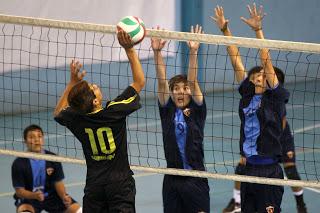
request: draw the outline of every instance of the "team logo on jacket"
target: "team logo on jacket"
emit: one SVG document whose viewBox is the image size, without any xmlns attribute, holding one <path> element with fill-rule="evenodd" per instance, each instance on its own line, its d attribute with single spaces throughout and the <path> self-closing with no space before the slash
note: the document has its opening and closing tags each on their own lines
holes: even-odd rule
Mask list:
<svg viewBox="0 0 320 213">
<path fill-rule="evenodd" d="M 52 175 L 54 171 L 54 169 L 52 168 L 47 168 L 46 171 L 48 176 Z"/>
<path fill-rule="evenodd" d="M 183 110 L 184 115 L 188 117 L 189 117 L 191 112 L 190 108 L 187 108 Z"/>
</svg>

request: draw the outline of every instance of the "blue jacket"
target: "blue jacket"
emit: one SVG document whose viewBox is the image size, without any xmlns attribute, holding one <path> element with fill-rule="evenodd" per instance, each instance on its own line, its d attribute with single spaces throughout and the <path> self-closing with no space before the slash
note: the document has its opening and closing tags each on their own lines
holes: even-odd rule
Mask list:
<svg viewBox="0 0 320 213">
<path fill-rule="evenodd" d="M 204 129 L 206 117 L 206 107 L 205 100 L 203 100 L 203 104 L 200 106 L 196 104 L 192 98 L 190 102 L 187 106 L 190 110 L 189 116 L 184 114 L 184 118 L 187 125 L 187 139 L 185 148 L 186 158 L 190 166 L 195 170 L 205 171 L 204 160 L 203 142 L 204 134 Z M 174 103 L 170 97 L 168 103 L 164 106 L 159 105 L 160 116 L 161 120 L 163 136 L 164 150 L 168 168 L 176 168 L 183 169 L 183 164 L 182 160 L 176 140 L 174 119 L 175 115 L 176 107 Z"/>
<path fill-rule="evenodd" d="M 257 151 L 259 156 L 268 157 L 278 161 L 282 154 L 281 137 L 283 133 L 282 124 L 282 118 L 286 115 L 285 105 L 288 101 L 289 97 L 289 92 L 280 85 L 279 84 L 276 88 L 272 89 L 267 89 L 262 95 L 261 103 L 260 107 L 257 111 L 257 115 L 260 125 L 260 134 L 257 140 Z M 255 85 L 246 78 L 241 84 L 239 88 L 239 92 L 241 96 L 239 107 L 239 114 L 241 122 L 240 141 L 240 151 L 242 156 L 245 156 L 243 149 L 243 144 L 245 140 L 244 129 L 245 116 L 243 110 L 245 108 L 249 105 L 251 100 L 255 94 Z"/>
<path fill-rule="evenodd" d="M 12 166 L 12 184 L 14 188 L 17 188 L 22 187 L 29 191 L 33 191 L 33 176 L 31 167 L 30 160 L 26 158 L 16 158 L 13 163 Z M 49 194 L 56 193 L 54 183 L 60 181 L 64 179 L 64 175 L 61 163 L 60 162 L 56 162 L 46 161 L 46 171 L 45 192 Z M 45 154 L 49 154 L 54 155 L 52 152 L 45 150 Z M 17 198 L 16 196 L 15 194 L 15 198 Z"/>
</svg>

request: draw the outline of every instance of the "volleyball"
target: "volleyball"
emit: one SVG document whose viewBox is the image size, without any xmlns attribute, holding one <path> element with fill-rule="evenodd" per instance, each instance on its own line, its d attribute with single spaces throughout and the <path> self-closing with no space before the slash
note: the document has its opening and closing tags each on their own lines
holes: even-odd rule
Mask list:
<svg viewBox="0 0 320 213">
<path fill-rule="evenodd" d="M 117 25 L 117 30 L 119 30 L 121 29 L 130 35 L 131 38 L 135 45 L 139 43 L 144 39 L 146 30 L 145 29 L 145 25 L 143 21 L 139 18 L 134 16 L 126 16 L 122 18 Z"/>
</svg>

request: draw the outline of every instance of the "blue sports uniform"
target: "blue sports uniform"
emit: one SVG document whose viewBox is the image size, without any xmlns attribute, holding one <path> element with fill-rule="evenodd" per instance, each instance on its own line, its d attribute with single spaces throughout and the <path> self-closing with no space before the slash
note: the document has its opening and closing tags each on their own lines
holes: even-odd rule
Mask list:
<svg viewBox="0 0 320 213">
<path fill-rule="evenodd" d="M 36 213 L 38 213 L 44 210 L 50 213 L 57 212 L 64 212 L 66 208 L 56 191 L 54 185 L 55 183 L 64 180 L 64 175 L 61 163 L 48 161 L 31 159 L 23 158 L 16 158 L 12 165 L 12 183 L 14 188 L 23 188 L 29 191 L 34 191 L 41 190 L 46 198 L 42 201 L 20 198 L 15 195 L 14 194 L 15 204 L 18 207 L 23 204 L 28 204 L 32 205 Z M 52 154 L 54 153 L 45 150 L 45 154 Z M 73 204 L 77 201 L 72 200 Z"/>
<path fill-rule="evenodd" d="M 173 168 L 205 171 L 204 160 L 203 141 L 205 120 L 206 118 L 206 105 L 204 99 L 202 105 L 197 105 L 192 98 L 190 102 L 186 107 L 185 112 L 177 108 L 171 98 L 169 98 L 168 103 L 162 107 L 159 102 L 159 108 L 163 134 L 163 139 L 165 156 L 168 168 Z M 179 213 L 198 212 L 202 211 L 206 212 L 210 212 L 210 204 L 208 180 L 203 178 L 186 177 L 180 176 L 165 175 L 163 183 L 163 197 L 164 213 Z"/>
<path fill-rule="evenodd" d="M 245 175 L 273 178 L 283 178 L 283 173 L 279 164 L 282 154 L 281 136 L 283 135 L 282 120 L 286 112 L 285 105 L 288 101 L 289 93 L 280 85 L 272 89 L 268 89 L 262 94 L 255 94 L 255 85 L 247 78 L 240 84 L 239 91 L 241 98 L 239 105 L 239 114 L 241 122 L 240 141 L 240 147 L 241 155 L 246 157 Z M 279 186 L 256 184 L 242 182 L 241 187 L 241 208 L 242 212 L 266 212 L 266 208 L 274 208 L 274 213 L 282 211 L 280 207 L 283 193 L 283 187 Z"/>
</svg>

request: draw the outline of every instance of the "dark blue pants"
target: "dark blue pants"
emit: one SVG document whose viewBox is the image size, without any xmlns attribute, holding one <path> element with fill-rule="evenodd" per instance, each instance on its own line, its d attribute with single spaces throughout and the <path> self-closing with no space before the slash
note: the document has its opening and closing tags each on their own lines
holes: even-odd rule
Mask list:
<svg viewBox="0 0 320 213">
<path fill-rule="evenodd" d="M 275 213 L 281 212 L 281 205 L 284 188 L 283 186 L 268 185 L 243 182 L 241 182 L 241 212 L 246 213 L 254 213 L 252 212 L 264 213 L 268 212 L 267 209 L 273 208 Z M 245 173 L 244 175 L 261 177 L 272 178 L 276 178 L 283 179 L 283 173 L 282 169 L 279 164 L 265 165 L 253 165 L 247 164 L 245 167 Z"/>
<path fill-rule="evenodd" d="M 176 176 L 165 175 L 163 183 L 163 199 L 164 213 L 196 213 L 201 211 L 210 213 L 210 202 L 208 181 L 207 179 L 201 178 L 190 177 Z"/>
</svg>

